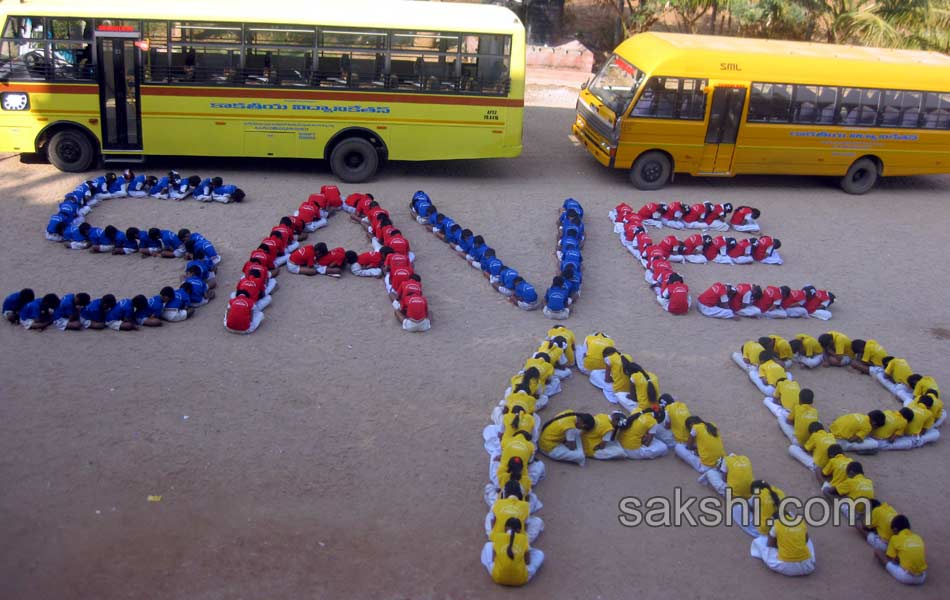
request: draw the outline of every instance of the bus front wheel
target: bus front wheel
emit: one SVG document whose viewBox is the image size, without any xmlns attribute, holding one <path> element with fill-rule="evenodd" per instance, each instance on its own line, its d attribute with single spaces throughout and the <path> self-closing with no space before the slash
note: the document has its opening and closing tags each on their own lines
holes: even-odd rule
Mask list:
<svg viewBox="0 0 950 600">
<path fill-rule="evenodd" d="M 367 139 L 352 137 L 343 140 L 334 147 L 330 155 L 330 166 L 333 173 L 341 180 L 348 183 L 359 183 L 367 181 L 376 173 L 379 163 L 379 156 L 375 147 Z"/>
<path fill-rule="evenodd" d="M 84 172 L 91 168 L 96 157 L 95 147 L 86 135 L 76 129 L 65 129 L 55 133 L 50 139 L 46 150 L 48 161 L 61 171 L 68 172 Z"/>
<path fill-rule="evenodd" d="M 664 153 L 657 151 L 649 151 L 638 157 L 631 168 L 630 175 L 630 180 L 637 189 L 644 190 L 656 190 L 662 188 L 670 178 L 672 167 L 671 161 Z"/>
<path fill-rule="evenodd" d="M 870 191 L 877 181 L 879 173 L 878 166 L 875 161 L 869 158 L 861 158 L 853 163 L 840 183 L 841 188 L 847 193 L 860 195 Z"/>
</svg>

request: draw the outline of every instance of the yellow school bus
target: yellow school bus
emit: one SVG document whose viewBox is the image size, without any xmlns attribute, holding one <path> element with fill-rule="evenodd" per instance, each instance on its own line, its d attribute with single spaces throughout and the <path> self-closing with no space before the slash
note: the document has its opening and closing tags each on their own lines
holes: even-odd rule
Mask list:
<svg viewBox="0 0 950 600">
<path fill-rule="evenodd" d="M 499 6 L 395 1 L 228 0 L 147 2 L 38 0 L 22 4 L 0 4 L 0 152 L 41 152 L 62 171 L 87 171 L 101 157 L 104 162 L 136 162 L 148 155 L 317 158 L 327 160 L 333 172 L 345 182 L 367 181 L 386 158 L 411 161 L 519 156 L 522 148 L 525 43 L 523 26 L 513 12 Z"/>
<path fill-rule="evenodd" d="M 629 170 L 631 182 L 641 190 L 661 189 L 678 172 L 701 176 L 729 177 L 739 174 L 791 174 L 837 176 L 846 192 L 860 194 L 869 191 L 880 176 L 950 173 L 950 57 L 936 53 L 796 42 L 660 33 L 636 34 L 617 47 L 605 65 L 579 95 L 572 134 L 605 166 Z"/>
</svg>

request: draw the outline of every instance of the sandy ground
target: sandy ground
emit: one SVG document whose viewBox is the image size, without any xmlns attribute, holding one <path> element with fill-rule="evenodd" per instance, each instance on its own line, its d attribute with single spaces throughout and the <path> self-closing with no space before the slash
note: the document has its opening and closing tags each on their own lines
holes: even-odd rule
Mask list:
<svg viewBox="0 0 950 600">
<path fill-rule="evenodd" d="M 812 530 L 819 563 L 817 573 L 803 580 L 785 580 L 749 557 L 749 537 L 734 528 L 628 529 L 617 524 L 621 497 L 705 493 L 692 470 L 672 457 L 646 463 L 548 465 L 548 478 L 538 487 L 546 529 L 537 544 L 548 557 L 537 579 L 519 592 L 496 588 L 479 563 L 487 466 L 480 433 L 509 378 L 552 324 L 543 315 L 515 310 L 439 241 L 410 222 L 404 208 L 412 191 L 425 188 L 442 210 L 489 238 L 504 260 L 522 270 L 542 290 L 554 274 L 554 217 L 564 196 L 578 197 L 588 210 L 584 294 L 569 325 L 582 335 L 601 328 L 661 378 L 662 388 L 688 401 L 694 412 L 718 423 L 730 450 L 750 455 L 757 474 L 804 498 L 816 493 L 809 474 L 787 455 L 785 442 L 755 390 L 728 358 L 743 340 L 766 333 L 819 333 L 831 325 L 856 337 L 872 337 L 948 385 L 950 271 L 940 266 L 950 221 L 950 177 L 891 179 L 867 197 L 849 197 L 821 178 L 762 177 L 716 180 L 681 177 L 665 191 L 649 194 L 632 191 L 623 172 L 608 172 L 568 140 L 571 110 L 529 108 L 523 157 L 513 160 L 391 165 L 370 185 L 343 188 L 374 192 L 409 234 L 435 317 L 434 328 L 422 336 L 398 330 L 379 281 L 283 276 L 261 331 L 243 338 L 222 330 L 223 299 L 203 308 L 192 321 L 137 333 L 35 333 L 0 326 L 0 540 L 0 580 L 4 599 L 135 598 L 426 598 L 547 597 L 815 598 L 949 597 L 950 529 L 945 512 L 947 444 L 862 459 L 881 496 L 908 514 L 928 545 L 929 581 L 921 590 L 906 590 L 876 566 L 869 547 L 852 531 L 828 527 Z M 762 207 L 764 230 L 784 240 L 785 267 L 688 265 L 682 271 L 695 294 L 717 280 L 825 286 L 839 294 L 833 322 L 717 322 L 698 314 L 674 318 L 660 311 L 642 280 L 642 270 L 618 244 L 604 215 L 619 201 L 641 204 L 645 199 L 747 203 Z M 28 285 L 39 291 L 144 292 L 178 280 L 179 262 L 70 253 L 42 240 L 42 229 L 57 200 L 78 178 L 13 157 L 0 161 L 0 241 L 4 293 Z M 232 206 L 122 199 L 94 211 L 92 222 L 196 228 L 212 239 L 224 258 L 219 274 L 222 291 L 233 287 L 244 257 L 273 223 L 330 178 L 322 162 L 188 160 L 152 162 L 148 170 L 222 175 L 247 189 L 249 202 Z M 841 369 L 800 374 L 815 391 L 823 418 L 895 404 L 880 386 Z M 575 378 L 542 417 L 564 408 L 607 410 L 609 406 L 590 384 Z M 366 243 L 356 226 L 337 216 L 317 238 L 359 249 Z"/>
<path fill-rule="evenodd" d="M 581 86 L 591 78 L 593 74 L 573 69 L 532 67 L 527 69 L 526 76 L 525 100 L 527 105 L 539 107 L 566 108 L 574 108 Z"/>
</svg>

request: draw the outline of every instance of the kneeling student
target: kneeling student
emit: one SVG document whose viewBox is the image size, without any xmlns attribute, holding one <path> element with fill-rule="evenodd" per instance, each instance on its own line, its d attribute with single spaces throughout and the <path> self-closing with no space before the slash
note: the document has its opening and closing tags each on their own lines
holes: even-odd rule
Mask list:
<svg viewBox="0 0 950 600">
<path fill-rule="evenodd" d="M 807 526 L 803 518 L 798 518 L 797 524 L 792 525 L 793 517 L 787 509 L 781 512 L 776 511 L 772 526 L 767 535 L 762 535 L 753 540 L 750 552 L 753 557 L 761 559 L 769 569 L 786 576 L 805 576 L 811 574 L 816 568 L 815 550 L 807 531 Z M 774 503 L 778 506 L 779 500 L 778 495 L 771 491 Z"/>
<path fill-rule="evenodd" d="M 19 324 L 26 329 L 42 331 L 53 322 L 53 315 L 55 311 L 59 306 L 61 302 L 58 296 L 54 294 L 46 294 L 43 298 L 35 299 L 23 305 L 18 314 Z"/>
<path fill-rule="evenodd" d="M 530 548 L 527 535 L 522 532 L 522 522 L 515 518 L 509 518 L 505 524 L 503 533 L 492 533 L 490 541 L 485 544 L 481 553 L 481 562 L 489 572 L 494 582 L 502 585 L 519 586 L 526 584 L 531 580 L 543 563 L 544 555 L 540 550 Z"/>
<path fill-rule="evenodd" d="M 162 319 L 171 322 L 177 322 L 184 321 L 193 314 L 194 310 L 190 305 L 189 294 L 183 289 L 175 289 L 169 286 L 164 286 L 159 294 L 164 304 L 162 315 Z"/>
<path fill-rule="evenodd" d="M 246 290 L 239 290 L 234 299 L 230 300 L 224 319 L 224 325 L 227 330 L 232 333 L 243 334 L 249 334 L 254 332 L 260 325 L 263 320 L 264 316 L 263 312 L 255 308 L 255 304 Z"/>
<path fill-rule="evenodd" d="M 884 553 L 875 547 L 874 554 L 878 561 L 895 579 L 904 584 L 911 585 L 922 585 L 926 580 L 927 565 L 925 555 L 925 547 L 922 538 L 911 531 L 909 519 L 900 513 L 891 520 L 891 527 L 892 535 Z"/>
<path fill-rule="evenodd" d="M 399 308 L 395 312 L 397 318 L 405 331 L 418 332 L 426 331 L 431 328 L 431 314 L 428 309 L 426 297 L 420 293 L 403 296 L 400 301 Z"/>
<path fill-rule="evenodd" d="M 509 481 L 503 490 L 500 497 L 494 502 L 485 519 L 485 528 L 486 534 L 490 539 L 493 534 L 504 533 L 504 527 L 509 518 L 515 518 L 523 523 L 529 542 L 533 543 L 543 530 L 543 521 L 538 517 L 530 515 L 530 505 L 523 497 L 522 490 L 516 482 Z"/>
<path fill-rule="evenodd" d="M 65 294 L 53 314 L 53 325 L 58 329 L 62 331 L 83 329 L 80 317 L 80 313 L 91 301 L 89 294 L 85 293 Z"/>
<path fill-rule="evenodd" d="M 3 316 L 9 323 L 16 324 L 19 322 L 19 313 L 22 308 L 31 302 L 35 300 L 35 292 L 29 288 L 25 288 L 17 292 L 15 292 L 9 295 L 4 299 L 2 307 Z"/>
<path fill-rule="evenodd" d="M 628 417 L 618 411 L 611 414 L 614 427 L 612 440 L 619 444 L 628 459 L 639 460 L 656 459 L 668 453 L 667 445 L 655 436 L 658 426 L 657 419 L 652 411 L 635 412 Z"/>
<path fill-rule="evenodd" d="M 107 328 L 107 315 L 116 305 L 116 297 L 111 294 L 107 294 L 102 297 L 91 301 L 80 313 L 80 320 L 84 329 L 91 329 L 100 330 Z"/>
<path fill-rule="evenodd" d="M 572 411 L 565 411 L 560 413 L 543 425 L 541 429 L 538 444 L 539 450 L 551 459 L 572 462 L 583 465 L 586 460 L 584 450 L 580 443 L 581 432 L 592 430 L 595 425 L 594 417 L 587 413 L 579 413 Z"/>
</svg>

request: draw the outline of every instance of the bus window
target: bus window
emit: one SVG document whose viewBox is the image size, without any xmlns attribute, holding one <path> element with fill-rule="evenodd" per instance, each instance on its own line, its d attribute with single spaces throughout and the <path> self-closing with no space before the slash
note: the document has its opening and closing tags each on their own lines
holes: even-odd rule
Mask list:
<svg viewBox="0 0 950 600">
<path fill-rule="evenodd" d="M 92 51 L 93 30 L 91 21 L 79 19 L 51 18 L 49 24 L 51 37 L 54 41 L 51 47 L 51 57 L 54 79 L 60 79 L 77 80 L 94 78 Z M 138 22 L 132 25 L 138 31 Z M 102 23 L 110 23 L 109 20 Z"/>
<path fill-rule="evenodd" d="M 921 116 L 921 127 L 928 129 L 950 129 L 950 93 L 943 93 L 927 92 L 925 98 L 923 112 Z"/>
<path fill-rule="evenodd" d="M 792 122 L 797 123 L 814 123 L 819 115 L 818 104 L 818 86 L 795 85 L 794 97 L 792 105 Z"/>
<path fill-rule="evenodd" d="M 905 92 L 901 91 L 888 90 L 884 90 L 881 102 L 881 107 L 877 117 L 877 124 L 884 127 L 895 127 L 900 126 L 900 116 L 903 96 Z"/>
<path fill-rule="evenodd" d="M 833 124 L 835 119 L 838 94 L 839 91 L 837 87 L 821 86 L 817 86 L 817 118 L 816 123 L 821 124 Z"/>
<path fill-rule="evenodd" d="M 902 92 L 900 121 L 898 126 L 903 127 L 915 128 L 919 126 L 919 121 L 921 104 L 924 94 L 921 92 L 906 91 Z"/>
<path fill-rule="evenodd" d="M 679 94 L 680 78 L 662 77 L 652 77 L 647 81 L 642 94 L 634 108 L 633 116 L 673 119 L 679 103 L 677 99 Z"/>
<path fill-rule="evenodd" d="M 318 85 L 325 87 L 350 88 L 380 88 L 385 86 L 385 54 L 381 53 L 337 51 L 320 52 L 315 79 Z"/>
<path fill-rule="evenodd" d="M 618 116 L 623 114 L 643 80 L 644 76 L 643 72 L 618 56 L 614 55 L 607 62 L 587 89 Z M 648 93 L 646 89 L 644 95 Z"/>
<path fill-rule="evenodd" d="M 851 88 L 842 88 L 840 105 L 837 112 L 835 123 L 845 125 L 856 125 L 858 121 L 859 108 L 861 99 L 862 90 Z"/>
<path fill-rule="evenodd" d="M 247 44 L 254 45 L 306 47 L 313 48 L 315 40 L 315 31 L 313 27 L 299 26 L 251 24 L 245 27 L 245 39 Z"/>
<path fill-rule="evenodd" d="M 146 21 L 143 25 L 142 36 L 148 52 L 143 52 L 144 72 L 144 81 L 154 83 L 163 83 L 169 81 L 168 23 L 163 21 Z"/>
<path fill-rule="evenodd" d="M 865 90 L 862 95 L 857 120 L 857 125 L 873 125 L 876 123 L 881 97 L 881 90 Z"/>
<path fill-rule="evenodd" d="M 171 53 L 171 81 L 186 83 L 198 82 L 216 84 L 234 84 L 240 64 L 240 48 L 205 46 L 199 47 L 173 46 Z"/>
<path fill-rule="evenodd" d="M 320 29 L 320 35 L 319 46 L 322 48 L 352 48 L 386 50 L 387 33 L 378 31 L 368 31 L 346 30 L 333 28 L 331 29 Z"/>
<path fill-rule="evenodd" d="M 462 37 L 461 76 L 460 87 L 464 90 L 479 93 L 503 95 L 508 92 L 510 82 L 509 75 L 509 60 L 511 44 L 510 36 L 485 34 L 481 35 L 467 34 Z"/>
<path fill-rule="evenodd" d="M 171 36 L 172 42 L 195 43 L 228 43 L 241 44 L 241 25 L 229 23 L 183 22 L 174 22 L 171 26 Z"/>
<path fill-rule="evenodd" d="M 393 32 L 391 36 L 391 47 L 393 51 L 390 60 L 388 86 L 392 89 L 439 91 L 443 92 L 456 90 L 459 82 L 458 62 L 459 38 L 458 34 L 451 34 L 428 32 Z"/>
<path fill-rule="evenodd" d="M 701 120 L 705 119 L 706 97 L 705 91 L 707 80 L 687 79 L 683 79 L 679 97 L 677 103 L 679 107 L 678 118 L 692 120 Z"/>
<path fill-rule="evenodd" d="M 45 37 L 44 17 L 9 17 L 5 26 L 2 42 L 0 42 L 0 79 L 28 80 L 45 79 L 48 73 L 47 44 L 43 41 Z"/>
<path fill-rule="evenodd" d="M 789 122 L 793 86 L 787 84 L 753 83 L 752 87 L 749 111 L 747 119 L 750 122 L 762 122 L 785 123 Z"/>
</svg>

